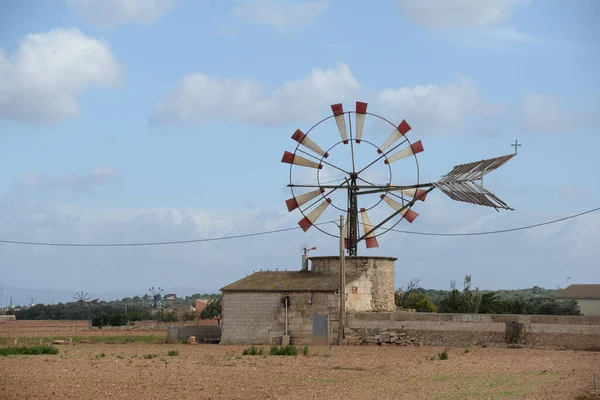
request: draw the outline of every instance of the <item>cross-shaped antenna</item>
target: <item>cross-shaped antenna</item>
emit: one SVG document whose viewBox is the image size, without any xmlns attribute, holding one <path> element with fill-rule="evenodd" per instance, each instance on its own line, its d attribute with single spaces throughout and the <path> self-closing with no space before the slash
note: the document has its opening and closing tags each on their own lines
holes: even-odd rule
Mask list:
<svg viewBox="0 0 600 400">
<path fill-rule="evenodd" d="M 519 144 L 517 140 L 516 139 L 514 144 L 511 144 L 511 146 L 515 147 L 515 154 L 514 152 L 515 156 L 518 152 L 518 147 L 523 145 Z"/>
</svg>

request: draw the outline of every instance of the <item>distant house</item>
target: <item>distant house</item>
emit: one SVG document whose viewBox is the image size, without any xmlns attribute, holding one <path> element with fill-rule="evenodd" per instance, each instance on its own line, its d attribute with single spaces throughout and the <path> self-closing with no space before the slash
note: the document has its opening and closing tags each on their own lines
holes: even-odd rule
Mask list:
<svg viewBox="0 0 600 400">
<path fill-rule="evenodd" d="M 576 300 L 583 315 L 588 316 L 600 316 L 600 284 L 574 284 L 569 286 L 564 290 L 555 295 L 555 299 L 571 299 Z"/>
<path fill-rule="evenodd" d="M 210 300 L 206 299 L 196 299 L 195 304 L 196 304 L 195 309 L 199 316 L 202 312 L 207 305 Z M 216 326 L 219 324 L 218 320 L 214 319 L 200 319 L 196 321 L 196 325 L 201 325 Z"/>
</svg>

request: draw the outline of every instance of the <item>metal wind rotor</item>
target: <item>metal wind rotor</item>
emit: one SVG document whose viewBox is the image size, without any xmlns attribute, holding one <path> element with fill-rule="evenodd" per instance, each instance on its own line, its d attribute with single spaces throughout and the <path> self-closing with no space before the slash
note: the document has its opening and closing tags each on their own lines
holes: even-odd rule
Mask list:
<svg viewBox="0 0 600 400">
<path fill-rule="evenodd" d="M 490 192 L 483 188 L 483 176 L 510 160 L 514 155 L 505 156 L 457 166 L 438 182 L 420 183 L 417 154 L 425 150 L 421 141 L 411 142 L 408 136 L 411 126 L 405 120 L 396 125 L 382 117 L 367 111 L 368 103 L 358 102 L 354 111 L 344 111 L 342 103 L 331 105 L 331 115 L 318 122 L 306 132 L 297 129 L 291 137 L 297 143 L 294 152 L 285 151 L 281 161 L 290 165 L 290 181 L 288 185 L 292 192 L 292 197 L 286 201 L 288 212 L 299 210 L 303 217 L 297 224 L 305 231 L 313 227 L 331 236 L 339 238 L 339 232 L 335 227 L 332 234 L 317 220 L 328 221 L 322 216 L 333 209 L 347 214 L 345 246 L 349 255 L 357 255 L 357 244 L 364 240 L 367 248 L 378 248 L 377 237 L 387 232 L 403 220 L 411 223 L 420 215 L 412 209 L 417 201 L 425 201 L 427 194 L 437 188 L 453 200 L 508 210 L 513 210 Z M 377 124 L 387 126 L 390 132 L 383 144 L 377 145 L 364 139 L 364 133 L 374 130 Z M 384 202 L 391 208 L 391 214 L 373 224 L 368 212 Z M 319 129 L 332 127 L 330 119 L 334 120 L 340 138 L 326 149 L 318 144 L 332 139 L 331 131 L 327 132 L 327 136 L 319 136 Z M 294 171 L 313 171 L 317 182 L 305 183 L 296 182 Z M 401 181 L 392 179 L 392 165 L 402 167 Z M 374 123 L 366 128 L 366 122 L 369 118 Z M 375 179 L 369 175 L 374 172 Z"/>
<path fill-rule="evenodd" d="M 79 291 L 78 293 L 77 291 L 73 297 L 73 301 L 76 302 L 86 302 L 90 301 L 91 298 L 87 292 L 83 291 Z"/>
</svg>

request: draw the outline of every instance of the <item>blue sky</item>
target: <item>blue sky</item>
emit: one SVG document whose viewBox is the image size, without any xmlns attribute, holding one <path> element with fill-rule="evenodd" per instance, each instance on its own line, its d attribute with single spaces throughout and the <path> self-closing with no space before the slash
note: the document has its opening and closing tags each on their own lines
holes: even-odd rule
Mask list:
<svg viewBox="0 0 600 400">
<path fill-rule="evenodd" d="M 520 226 L 555 219 L 599 206 L 598 172 L 600 78 L 599 4 L 593 0 L 579 2 L 511 0 L 394 0 L 377 2 L 264 0 L 221 2 L 178 0 L 39 1 L 2 3 L 0 17 L 0 238 L 7 240 L 85 242 L 95 243 L 191 239 L 293 227 L 302 216 L 286 211 L 288 167 L 280 162 L 283 151 L 295 149 L 290 136 L 298 128 L 307 130 L 339 103 L 352 110 L 355 100 L 369 102 L 369 110 L 397 123 L 405 118 L 411 125 L 410 140 L 423 140 L 425 151 L 418 156 L 422 180 L 434 180 L 457 164 L 510 153 L 515 139 L 523 143 L 518 156 L 486 179 L 486 186 L 517 211 L 497 213 L 493 210 L 454 202 L 437 191 L 414 209 L 421 215 L 410 227 L 405 220 L 397 227 L 422 232 L 472 232 Z M 213 291 L 259 268 L 297 269 L 301 243 L 316 244 L 320 255 L 336 254 L 336 241 L 312 230 L 233 241 L 153 248 L 49 248 L 0 244 L 0 283 L 12 288 L 102 292 L 158 286 Z M 435 238 L 388 233 L 380 238 L 380 248 L 359 253 L 398 256 L 397 285 L 419 276 L 424 286 L 442 288 L 470 273 L 478 287 L 507 288 L 563 285 L 567 276 L 580 283 L 599 282 L 597 235 L 600 219 L 594 214 L 569 222 L 519 233 L 485 237 Z M 332 121 L 318 136 L 323 147 L 340 137 Z M 388 133 L 367 124 L 366 137 L 381 144 Z M 393 175 L 410 182 L 414 175 L 408 164 L 399 164 Z M 330 208 L 324 220 L 339 216 Z M 385 207 L 371 217 L 385 216 Z"/>
</svg>

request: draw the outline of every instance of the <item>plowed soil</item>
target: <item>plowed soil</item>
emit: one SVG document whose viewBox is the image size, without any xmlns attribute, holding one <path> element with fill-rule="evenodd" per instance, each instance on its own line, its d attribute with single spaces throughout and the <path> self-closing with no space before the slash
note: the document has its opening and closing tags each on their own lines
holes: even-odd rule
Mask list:
<svg viewBox="0 0 600 400">
<path fill-rule="evenodd" d="M 308 356 L 240 356 L 244 347 L 215 345 L 78 344 L 61 346 L 59 355 L 15 356 L 0 357 L 0 399 L 267 399 L 489 399 L 512 398 L 541 399 L 572 399 L 584 391 L 592 389 L 594 373 L 600 375 L 600 353 L 519 349 L 473 348 L 467 352 L 463 349 L 448 349 L 448 360 L 439 360 L 436 355 L 444 349 L 429 347 L 363 346 L 333 347 L 329 358 L 327 347 L 310 347 Z M 170 350 L 177 350 L 179 355 L 167 356 Z"/>
<path fill-rule="evenodd" d="M 21 321 L 12 321 L 0 323 L 0 338 L 23 338 L 38 337 L 42 338 L 53 337 L 65 337 L 90 336 L 129 335 L 133 336 L 156 335 L 163 332 L 166 337 L 168 325 L 164 323 L 158 323 L 154 321 L 139 321 L 133 326 L 94 328 L 90 327 L 87 321 L 42 320 L 38 321 L 32 320 L 23 320 Z"/>
</svg>

